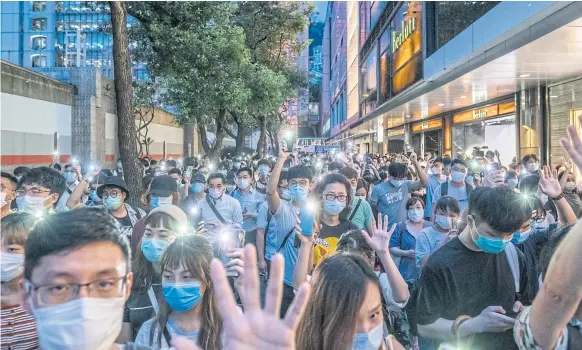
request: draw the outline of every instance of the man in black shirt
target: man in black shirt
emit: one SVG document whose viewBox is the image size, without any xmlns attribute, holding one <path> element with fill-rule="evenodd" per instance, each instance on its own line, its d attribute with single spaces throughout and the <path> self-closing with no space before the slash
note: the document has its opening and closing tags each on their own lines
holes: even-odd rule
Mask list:
<svg viewBox="0 0 582 350">
<path fill-rule="evenodd" d="M 512 331 L 520 304 L 529 305 L 532 299 L 523 254 L 512 246 L 507 247 L 513 235 L 531 215 L 531 208 L 518 194 L 506 187 L 488 188 L 482 187 L 474 190 L 470 196 L 466 228 L 458 236 L 431 255 L 420 277 L 414 297 L 419 334 L 426 338 L 433 339 L 437 342 L 462 343 L 462 348 L 479 349 L 516 349 Z M 514 272 L 519 282 L 515 280 Z M 516 268 L 512 274 L 512 267 Z"/>
</svg>

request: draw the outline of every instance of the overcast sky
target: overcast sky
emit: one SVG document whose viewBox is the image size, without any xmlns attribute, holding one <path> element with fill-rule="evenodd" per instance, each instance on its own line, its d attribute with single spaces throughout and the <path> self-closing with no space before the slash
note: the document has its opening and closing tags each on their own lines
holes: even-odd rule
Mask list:
<svg viewBox="0 0 582 350">
<path fill-rule="evenodd" d="M 316 6 L 316 12 L 319 12 L 319 21 L 324 22 L 325 22 L 325 18 L 327 5 L 327 1 L 315 1 L 311 2 Z"/>
</svg>

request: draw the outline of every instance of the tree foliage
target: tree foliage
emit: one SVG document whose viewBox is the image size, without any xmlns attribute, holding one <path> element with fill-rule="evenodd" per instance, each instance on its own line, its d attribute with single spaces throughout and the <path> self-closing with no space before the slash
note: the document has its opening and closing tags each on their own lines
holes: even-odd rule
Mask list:
<svg viewBox="0 0 582 350">
<path fill-rule="evenodd" d="M 133 50 L 135 60 L 146 63 L 153 75 L 167 81 L 169 103 L 178 107 L 179 113 L 177 122 L 181 124 L 196 122 L 203 149 L 211 157 L 216 156 L 224 137 L 228 135 L 236 139 L 238 152 L 243 147 L 245 136 L 257 127 L 261 129 L 261 140 L 266 140 L 267 128 L 280 128 L 280 118 L 270 118 L 280 114 L 281 106 L 307 84 L 306 75 L 297 70 L 297 57 L 309 42 L 299 42 L 298 35 L 305 30 L 312 7 L 300 2 L 135 2 L 129 3 L 129 13 L 139 22 L 130 29 L 134 45 Z M 214 132 L 215 137 L 209 137 L 208 131 Z"/>
</svg>

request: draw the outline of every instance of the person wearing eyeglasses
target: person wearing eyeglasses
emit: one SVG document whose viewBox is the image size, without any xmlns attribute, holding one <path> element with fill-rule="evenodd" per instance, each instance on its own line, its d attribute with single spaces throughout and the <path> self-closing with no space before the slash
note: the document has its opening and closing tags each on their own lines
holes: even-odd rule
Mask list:
<svg viewBox="0 0 582 350">
<path fill-rule="evenodd" d="M 97 208 L 84 208 L 49 216 L 36 224 L 25 243 L 24 290 L 20 303 L 34 316 L 37 326 L 40 349 L 119 349 L 114 343 L 122 327 L 124 303 L 130 295 L 133 277 L 130 267 L 130 251 L 129 242 L 121 233 L 118 225 L 113 218 Z"/>
<path fill-rule="evenodd" d="M 63 176 L 54 169 L 47 167 L 38 167 L 25 172 L 19 181 L 16 200 L 17 206 L 19 211 L 27 211 L 39 215 L 47 213 L 54 213 L 56 204 L 65 190 L 66 185 Z"/>
<path fill-rule="evenodd" d="M 324 176 L 318 185 L 315 192 L 321 199 L 321 204 L 319 218 L 319 234 L 315 242 L 313 257 L 313 262 L 315 266 L 319 265 L 325 258 L 334 254 L 341 235 L 351 230 L 359 228 L 348 219 L 351 208 L 350 204 L 354 198 L 349 180 L 342 174 L 333 173 Z"/>
<path fill-rule="evenodd" d="M 120 177 L 115 176 L 111 176 L 105 178 L 102 186 L 98 187 L 96 191 L 99 198 L 103 200 L 104 206 L 111 215 L 117 219 L 122 228 L 122 232 L 131 240 L 132 231 L 135 224 L 147 214 L 141 208 L 134 208 L 125 202 L 129 197 L 130 195 L 124 180 Z"/>
</svg>

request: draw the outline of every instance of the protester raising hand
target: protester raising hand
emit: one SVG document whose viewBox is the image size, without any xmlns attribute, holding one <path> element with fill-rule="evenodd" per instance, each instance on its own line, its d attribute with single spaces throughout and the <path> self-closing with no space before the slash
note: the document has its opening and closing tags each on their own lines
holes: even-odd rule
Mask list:
<svg viewBox="0 0 582 350">
<path fill-rule="evenodd" d="M 540 171 L 540 175 L 539 186 L 540 190 L 550 198 L 556 198 L 562 193 L 562 189 L 558 180 L 557 170 L 552 170 L 548 165 L 544 165 L 542 170 Z"/>
<path fill-rule="evenodd" d="M 224 324 L 224 334 L 223 349 L 254 349 L 263 350 L 280 349 L 295 349 L 296 330 L 305 308 L 310 291 L 310 286 L 306 282 L 298 289 L 295 298 L 284 319 L 279 319 L 279 310 L 281 305 L 283 282 L 284 260 L 282 255 L 276 254 L 272 259 L 269 283 L 267 289 L 265 307 L 261 309 L 259 292 L 260 286 L 258 269 L 256 261 L 256 249 L 250 244 L 244 248 L 245 263 L 242 281 L 242 287 L 245 292 L 241 294 L 244 310 L 242 314 L 238 309 L 223 266 L 218 260 L 214 259 L 211 266 L 211 278 L 215 288 L 217 299 Z M 190 350 L 199 349 L 196 345 L 184 338 L 177 338 L 172 340 L 172 346 L 178 350 Z"/>
<path fill-rule="evenodd" d="M 578 134 L 575 126 L 571 125 L 567 127 L 568 136 L 569 140 L 565 138 L 561 138 L 560 142 L 562 147 L 568 154 L 571 159 L 576 165 L 578 169 L 582 170 L 582 143 Z M 582 114 L 578 118 L 580 123 L 582 123 Z"/>
</svg>

